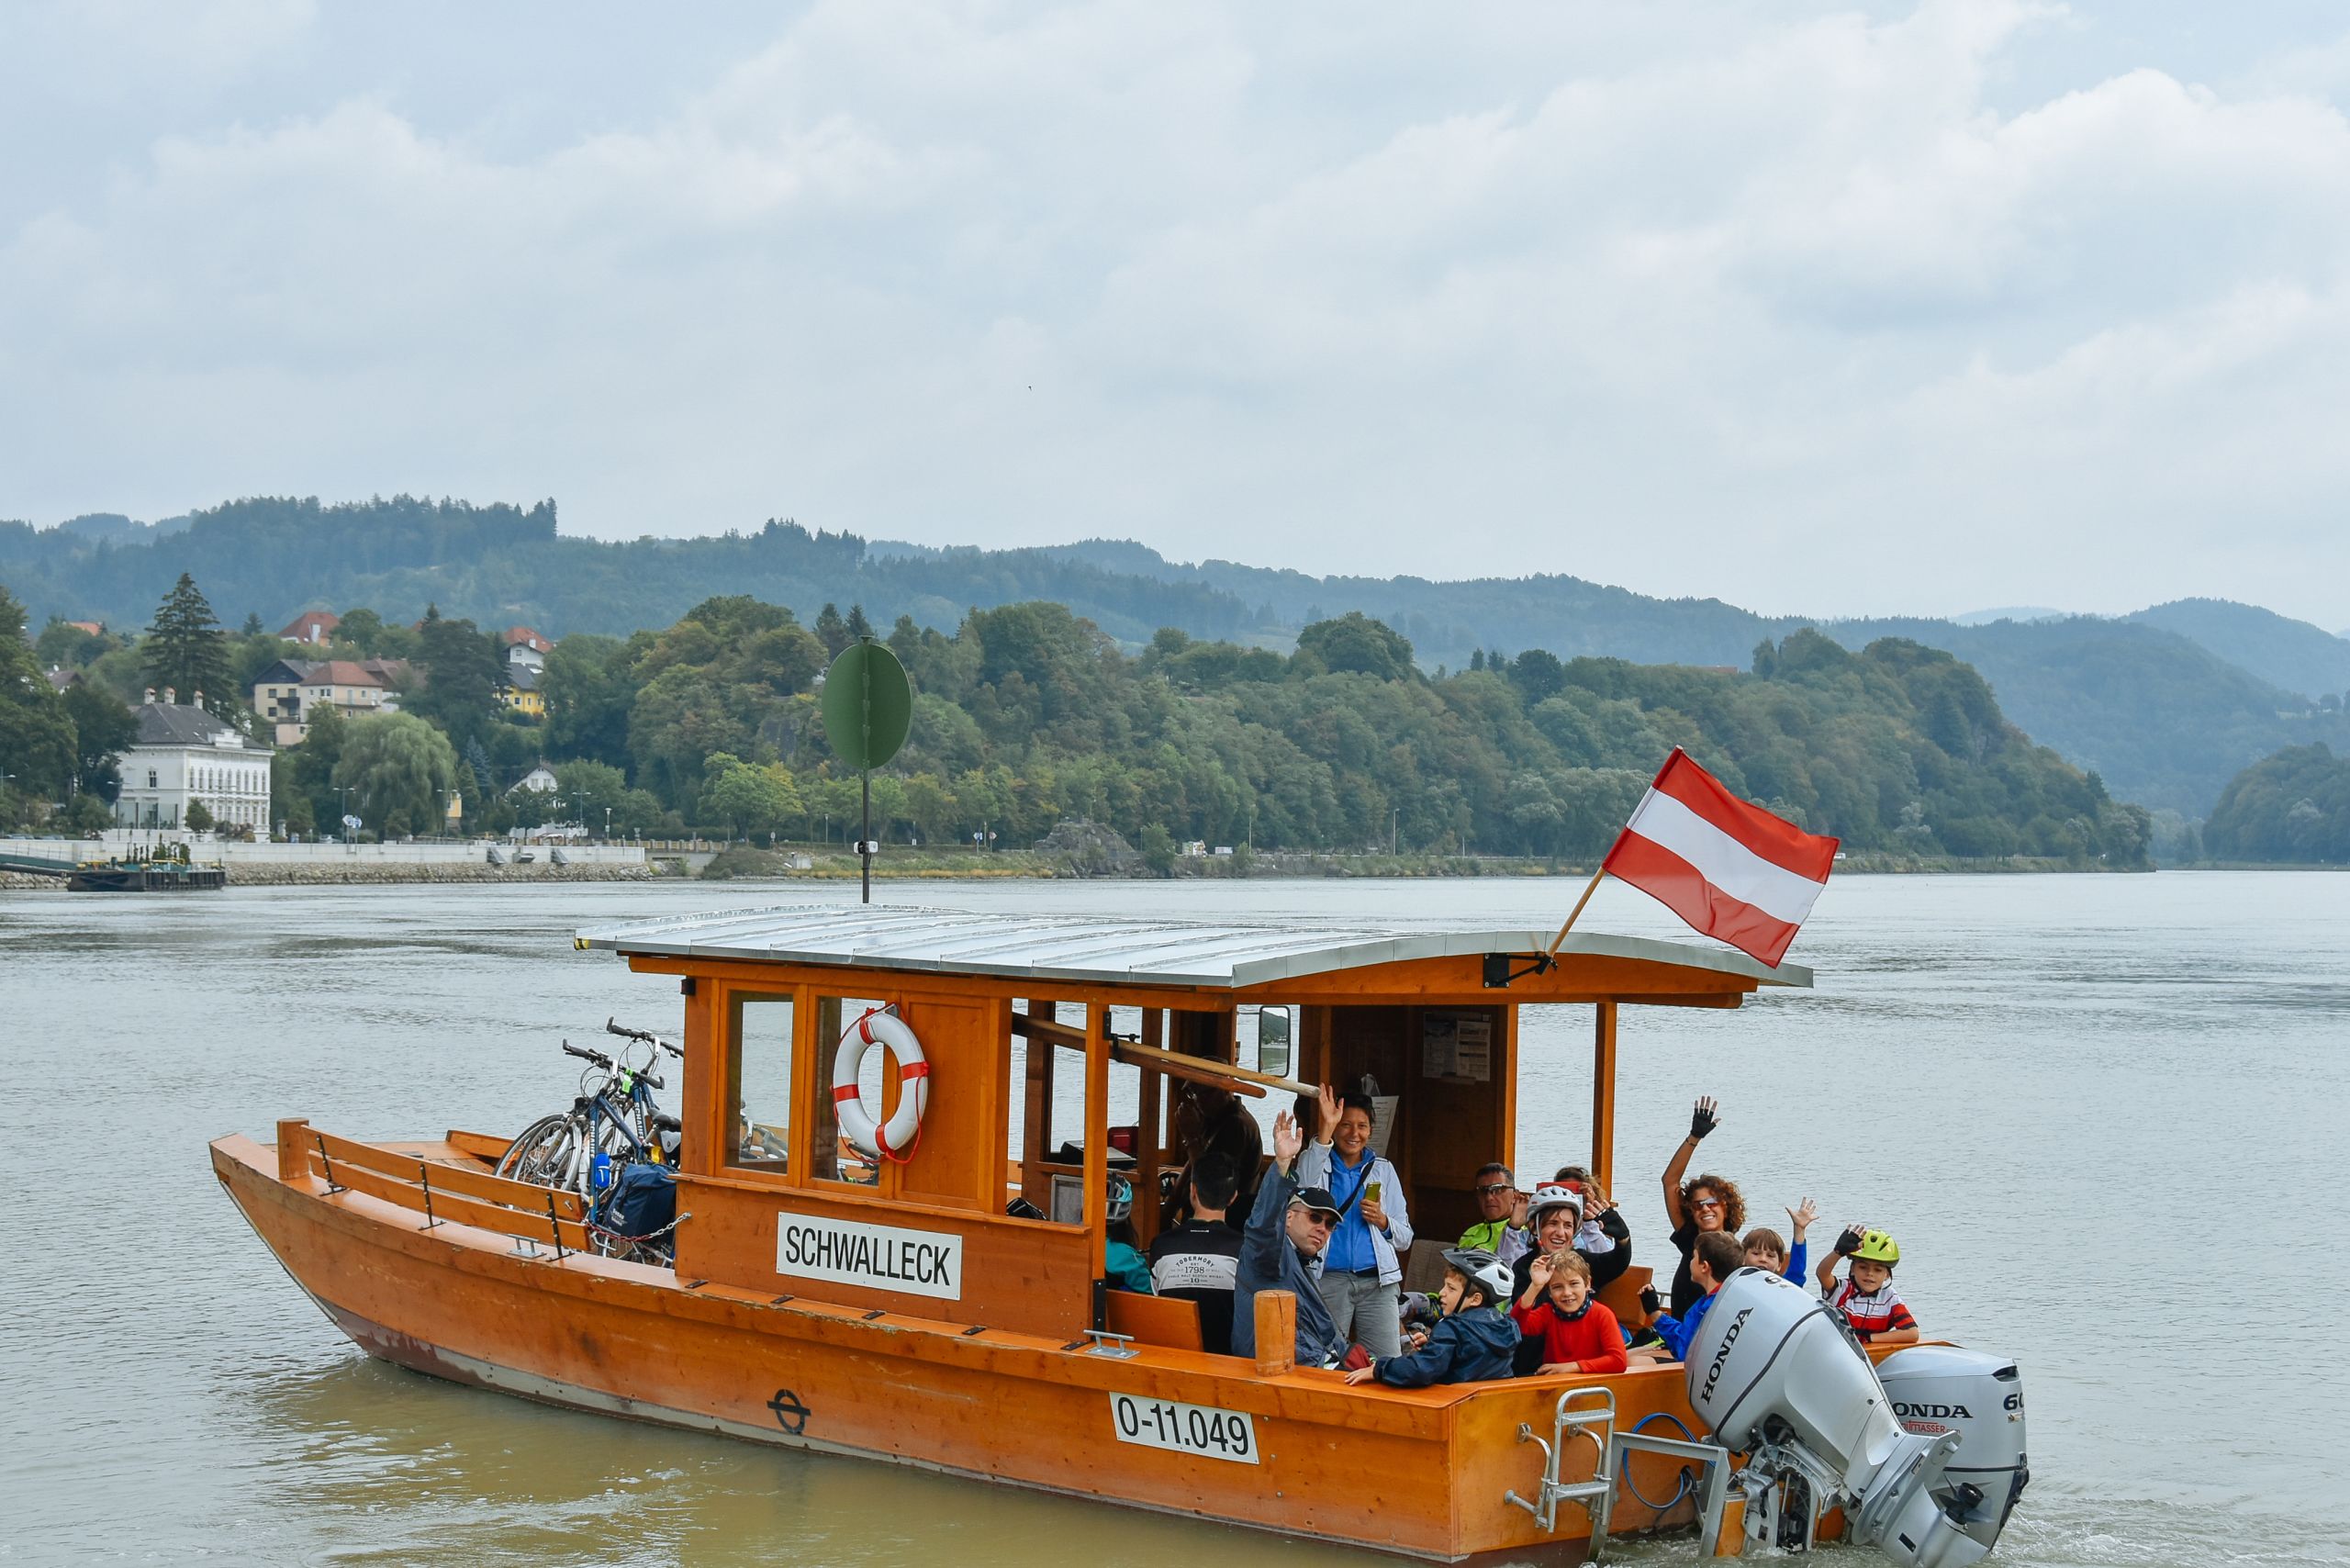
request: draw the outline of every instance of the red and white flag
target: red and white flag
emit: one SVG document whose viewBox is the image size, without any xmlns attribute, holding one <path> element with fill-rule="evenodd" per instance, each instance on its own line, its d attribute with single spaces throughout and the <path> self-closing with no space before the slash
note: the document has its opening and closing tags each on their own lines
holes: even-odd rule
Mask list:
<svg viewBox="0 0 2350 1568">
<path fill-rule="evenodd" d="M 1774 968 L 1781 961 L 1829 878 L 1840 840 L 1810 834 L 1739 798 L 1676 746 L 1602 864 L 1602 869 L 1660 901 L 1699 933 L 1719 938 Z"/>
</svg>

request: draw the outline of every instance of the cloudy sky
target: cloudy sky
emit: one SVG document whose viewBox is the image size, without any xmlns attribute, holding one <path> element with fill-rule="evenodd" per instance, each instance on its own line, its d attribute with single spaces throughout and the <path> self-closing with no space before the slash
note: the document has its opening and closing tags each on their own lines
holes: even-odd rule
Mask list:
<svg viewBox="0 0 2350 1568">
<path fill-rule="evenodd" d="M 557 498 L 566 530 L 607 536 L 709 532 L 781 516 L 877 537 L 999 544 L 1130 536 L 1175 556 L 1438 577 L 1552 571 L 1790 612 L 1943 612 L 2023 602 L 2110 611 L 2195 593 L 2245 599 L 2337 628 L 2350 623 L 2350 10 L 2331 1 L 1861 4 L 1116 4 L 1081 9 L 876 0 L 813 6 L 315 6 L 295 0 L 15 2 L 0 18 L 0 515 L 49 523 L 88 510 L 155 517 L 252 493 Z"/>
</svg>

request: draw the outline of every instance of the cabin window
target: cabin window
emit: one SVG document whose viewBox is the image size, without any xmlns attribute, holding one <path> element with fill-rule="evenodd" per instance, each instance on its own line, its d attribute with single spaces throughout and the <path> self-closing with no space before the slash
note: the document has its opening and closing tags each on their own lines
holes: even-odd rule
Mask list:
<svg viewBox="0 0 2350 1568">
<path fill-rule="evenodd" d="M 889 1002 L 870 998 L 819 996 L 813 1049 L 811 1161 L 813 1173 L 819 1179 L 864 1186 L 878 1186 L 881 1164 L 878 1151 L 860 1148 L 844 1134 L 834 1112 L 837 1084 L 833 1071 L 844 1038 L 866 1016 L 887 1010 Z M 861 1104 L 878 1113 L 884 1126 L 896 1110 L 898 1074 L 892 1056 L 885 1047 L 863 1049 L 856 1085 Z"/>
<path fill-rule="evenodd" d="M 1011 1003 L 1006 1129 L 1007 1179 L 1003 1212 L 1013 1217 L 1083 1225 L 1082 1159 L 1074 1143 L 1082 1138 L 1085 1121 L 1083 1103 L 1085 1010 L 1083 1005 L 1033 997 Z"/>
<path fill-rule="evenodd" d="M 725 1163 L 733 1166 L 780 1172 L 788 1168 L 788 1134 L 792 1081 L 792 1002 L 789 997 L 733 991 L 729 992 L 728 1080 L 735 1128 Z"/>
</svg>

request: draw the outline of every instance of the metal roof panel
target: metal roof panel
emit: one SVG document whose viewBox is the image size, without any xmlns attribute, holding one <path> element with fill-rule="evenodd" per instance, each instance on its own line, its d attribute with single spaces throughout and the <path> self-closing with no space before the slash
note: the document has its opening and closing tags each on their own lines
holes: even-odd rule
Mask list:
<svg viewBox="0 0 2350 1568">
<path fill-rule="evenodd" d="M 1341 923 L 1202 922 L 861 905 L 787 907 L 670 917 L 578 931 L 578 946 L 633 954 L 833 965 L 1091 983 L 1150 983 L 1236 989 L 1393 962 L 1548 948 L 1551 931 L 1472 931 Z M 1811 970 L 1785 963 L 1774 970 L 1729 948 L 1576 932 L 1562 950 L 1724 974 L 1774 986 L 1809 987 Z"/>
</svg>

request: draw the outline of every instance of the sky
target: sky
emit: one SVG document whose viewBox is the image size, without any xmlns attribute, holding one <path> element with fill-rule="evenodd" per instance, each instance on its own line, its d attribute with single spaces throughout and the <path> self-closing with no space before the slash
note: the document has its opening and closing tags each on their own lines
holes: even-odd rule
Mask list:
<svg viewBox="0 0 2350 1568">
<path fill-rule="evenodd" d="M 997 546 L 1131 537 L 1174 557 L 1434 578 L 1553 572 L 1789 614 L 1948 613 L 2017 603 L 2113 613 L 2192 594 L 2251 600 L 2332 629 L 2350 626 L 2350 9 L 2326 3 L 1589 3 L 1006 6 L 878 0 L 812 5 L 317 6 L 303 0 L 17 0 L 0 9 L 0 515 L 47 524 L 92 510 L 159 518 L 248 494 L 556 498 L 565 531 L 611 538 L 753 528 L 772 516 L 878 538 Z"/>
</svg>

